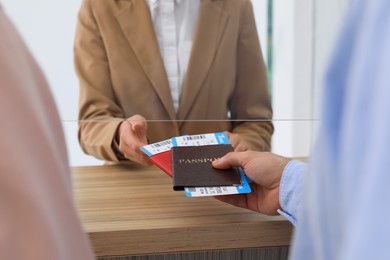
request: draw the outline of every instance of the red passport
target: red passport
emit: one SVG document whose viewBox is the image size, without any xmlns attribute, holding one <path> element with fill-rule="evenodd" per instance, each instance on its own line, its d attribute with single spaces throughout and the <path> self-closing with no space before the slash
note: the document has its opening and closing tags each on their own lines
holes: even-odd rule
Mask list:
<svg viewBox="0 0 390 260">
<path fill-rule="evenodd" d="M 172 172 L 171 153 L 170 151 L 172 146 L 172 142 L 171 138 L 166 140 L 162 141 L 144 146 L 140 147 L 141 151 L 148 155 L 150 160 L 154 164 L 162 170 L 169 176 L 172 177 Z"/>
<path fill-rule="evenodd" d="M 172 169 L 171 150 L 167 151 L 150 156 L 149 158 L 153 163 L 154 164 L 162 170 L 168 175 L 171 177 L 172 177 Z"/>
</svg>

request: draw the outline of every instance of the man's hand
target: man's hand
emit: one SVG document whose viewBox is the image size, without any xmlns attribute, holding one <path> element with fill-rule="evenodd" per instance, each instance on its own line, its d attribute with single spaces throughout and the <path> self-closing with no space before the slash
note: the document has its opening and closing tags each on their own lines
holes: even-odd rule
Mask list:
<svg viewBox="0 0 390 260">
<path fill-rule="evenodd" d="M 152 165 L 148 157 L 139 149 L 140 147 L 148 144 L 147 137 L 147 123 L 145 118 L 139 115 L 135 115 L 130 117 L 123 122 L 121 124 L 118 131 L 119 137 L 119 150 L 123 153 L 125 158 L 131 161 L 139 163 L 145 165 Z"/>
<path fill-rule="evenodd" d="M 239 135 L 240 134 L 233 133 L 226 131 L 225 132 L 227 136 L 228 136 L 229 140 L 233 147 L 235 152 L 240 152 L 249 150 L 249 146 L 247 144 Z"/>
<path fill-rule="evenodd" d="M 258 152 L 248 151 L 246 152 L 232 152 L 213 162 L 213 166 L 216 168 L 223 169 L 240 166 L 248 177 L 255 182 L 251 184 L 252 192 L 248 194 L 220 196 L 216 196 L 217 199 L 230 204 L 240 207 L 245 208 L 265 214 L 270 215 L 277 215 L 277 209 L 280 209 L 279 198 L 279 187 L 280 181 L 283 171 L 290 159 L 267 152 Z"/>
</svg>

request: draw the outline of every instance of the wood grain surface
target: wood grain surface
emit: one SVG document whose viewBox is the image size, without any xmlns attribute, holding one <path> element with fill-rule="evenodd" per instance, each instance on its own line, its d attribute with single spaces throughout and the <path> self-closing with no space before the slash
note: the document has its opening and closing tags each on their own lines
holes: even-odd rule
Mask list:
<svg viewBox="0 0 390 260">
<path fill-rule="evenodd" d="M 289 246 L 292 228 L 291 224 L 280 216 L 270 217 L 222 203 L 211 197 L 201 198 L 187 198 L 183 192 L 173 191 L 171 178 L 156 167 L 122 166 L 102 166 L 74 167 L 72 175 L 76 205 L 84 227 L 90 238 L 95 251 L 98 257 L 144 255 L 151 255 L 184 252 L 189 252 L 269 247 L 282 247 Z"/>
</svg>

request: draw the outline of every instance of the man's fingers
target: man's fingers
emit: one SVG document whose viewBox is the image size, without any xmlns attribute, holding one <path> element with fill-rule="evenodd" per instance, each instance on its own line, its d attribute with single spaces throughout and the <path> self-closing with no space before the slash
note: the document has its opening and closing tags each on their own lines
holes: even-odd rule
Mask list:
<svg viewBox="0 0 390 260">
<path fill-rule="evenodd" d="M 227 169 L 232 167 L 243 166 L 243 162 L 242 153 L 232 152 L 231 152 L 216 160 L 212 162 L 213 167 L 221 169 Z"/>
<path fill-rule="evenodd" d="M 240 152 L 247 151 L 248 149 L 248 148 L 244 142 L 239 143 L 236 147 L 235 145 L 234 151 L 236 152 Z"/>
<path fill-rule="evenodd" d="M 237 194 L 233 195 L 230 195 L 214 196 L 217 200 L 233 205 L 237 207 L 246 208 L 247 208 L 247 200 L 246 195 L 242 194 L 237 195 Z"/>
</svg>

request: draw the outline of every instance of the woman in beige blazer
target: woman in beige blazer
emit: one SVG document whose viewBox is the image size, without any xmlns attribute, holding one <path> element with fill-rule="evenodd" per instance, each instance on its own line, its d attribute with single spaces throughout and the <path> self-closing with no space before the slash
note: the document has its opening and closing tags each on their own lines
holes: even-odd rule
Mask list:
<svg viewBox="0 0 390 260">
<path fill-rule="evenodd" d="M 179 107 L 176 113 L 173 103 L 168 81 L 150 13 L 146 0 L 84 0 L 80 9 L 75 42 L 75 66 L 80 80 L 79 127 L 79 142 L 86 153 L 108 161 L 118 161 L 125 158 L 139 163 L 148 164 L 147 160 L 138 149 L 143 144 L 155 142 L 183 134 L 195 134 L 222 131 L 227 131 L 236 150 L 269 150 L 273 126 L 271 122 L 272 112 L 267 89 L 266 71 L 261 52 L 252 7 L 250 0 L 204 0 L 200 2 L 199 13 L 188 68 L 182 88 Z"/>
</svg>

